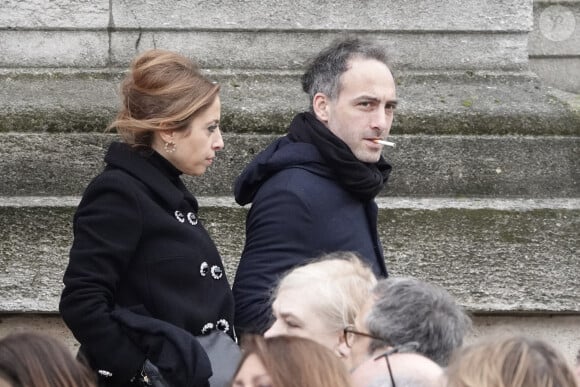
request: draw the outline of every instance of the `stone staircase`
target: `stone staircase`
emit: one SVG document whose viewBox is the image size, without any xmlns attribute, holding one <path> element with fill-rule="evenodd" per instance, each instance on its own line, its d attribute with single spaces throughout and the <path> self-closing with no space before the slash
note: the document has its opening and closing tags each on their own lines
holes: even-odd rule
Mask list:
<svg viewBox="0 0 580 387">
<path fill-rule="evenodd" d="M 33 1 L 25 3 L 9 0 L 0 6 L 0 335 L 22 327 L 52 332 L 77 345 L 58 317 L 57 306 L 70 245 L 72 215 L 86 184 L 101 169 L 104 149 L 116 136 L 102 132 L 117 110 L 116 86 L 136 52 L 153 47 L 172 49 L 199 59 L 210 76 L 222 84 L 222 113 L 226 147 L 205 177 L 185 180 L 202 204 L 201 216 L 224 257 L 231 280 L 243 245 L 245 209 L 235 205 L 231 191 L 233 180 L 251 158 L 284 130 L 294 114 L 307 108 L 306 96 L 299 89 L 299 77 L 306 59 L 344 31 L 381 40 L 390 49 L 400 101 L 391 138 L 398 146 L 384 150 L 395 169 L 380 199 L 380 230 L 391 275 L 413 275 L 445 286 L 474 315 L 475 329 L 470 338 L 497 331 L 523 332 L 550 340 L 571 359 L 580 346 L 580 90 L 556 90 L 530 70 L 530 44 L 539 39 L 535 30 L 546 6 L 534 5 L 531 0 L 424 2 L 371 1 L 278 2 L 269 0 L 204 2 L 200 1 Z M 580 9 L 577 2 L 570 2 L 572 11 Z"/>
</svg>

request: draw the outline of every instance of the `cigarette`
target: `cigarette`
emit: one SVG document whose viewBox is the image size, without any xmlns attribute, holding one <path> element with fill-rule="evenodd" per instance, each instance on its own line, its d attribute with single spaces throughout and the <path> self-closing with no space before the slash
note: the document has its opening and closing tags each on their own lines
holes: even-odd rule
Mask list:
<svg viewBox="0 0 580 387">
<path fill-rule="evenodd" d="M 377 139 L 376 139 L 372 141 L 376 142 L 375 143 L 387 146 L 394 147 L 395 147 L 395 143 L 383 140 Z"/>
</svg>

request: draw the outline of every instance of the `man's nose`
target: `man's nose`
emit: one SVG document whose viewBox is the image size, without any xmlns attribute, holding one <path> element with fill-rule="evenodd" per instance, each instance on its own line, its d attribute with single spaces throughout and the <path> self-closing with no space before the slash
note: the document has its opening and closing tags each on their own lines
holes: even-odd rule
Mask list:
<svg viewBox="0 0 580 387">
<path fill-rule="evenodd" d="M 382 109 L 378 109 L 375 114 L 373 118 L 373 129 L 378 132 L 379 135 L 386 133 L 388 134 L 388 132 L 390 129 L 392 118 L 386 111 Z"/>
</svg>

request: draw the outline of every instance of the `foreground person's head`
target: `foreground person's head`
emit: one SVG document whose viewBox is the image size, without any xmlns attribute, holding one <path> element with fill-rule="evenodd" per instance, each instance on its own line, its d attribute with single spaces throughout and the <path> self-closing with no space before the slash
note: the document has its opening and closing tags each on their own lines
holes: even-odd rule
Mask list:
<svg viewBox="0 0 580 387">
<path fill-rule="evenodd" d="M 564 358 L 555 348 L 543 341 L 519 336 L 511 336 L 507 337 L 489 337 L 466 347 L 454 354 L 447 370 L 448 387 L 574 387 L 578 385 L 572 370 Z"/>
<path fill-rule="evenodd" d="M 259 336 L 244 336 L 242 347 L 244 353 L 234 377 L 231 387 L 351 387 L 348 373 L 342 362 L 331 351 L 319 344 L 308 339 L 298 337 L 280 336 L 265 339 Z"/>
<path fill-rule="evenodd" d="M 318 342 L 328 348 L 336 351 L 339 356 L 338 347 L 343 339 L 343 329 L 347 326 L 353 324 L 376 281 L 375 277 L 372 271 L 356 254 L 348 252 L 338 252 L 325 255 L 313 262 L 292 270 L 283 277 L 275 291 L 272 309 L 275 320 L 273 324 L 265 333 L 266 338 L 281 335 L 288 335 L 306 337 Z"/>
</svg>

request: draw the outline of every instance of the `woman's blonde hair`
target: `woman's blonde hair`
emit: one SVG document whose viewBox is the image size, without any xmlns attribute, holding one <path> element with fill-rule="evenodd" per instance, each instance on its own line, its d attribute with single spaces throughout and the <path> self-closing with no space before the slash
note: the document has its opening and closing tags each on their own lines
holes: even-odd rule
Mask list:
<svg viewBox="0 0 580 387">
<path fill-rule="evenodd" d="M 123 80 L 120 87 L 121 101 L 121 107 L 114 121 L 109 125 L 108 129 L 116 128 L 125 142 L 131 145 L 150 147 L 152 143 L 154 131 L 164 129 L 181 131 L 189 128 L 195 115 L 211 104 L 219 93 L 219 85 L 211 81 L 201 73 L 199 66 L 191 60 L 177 53 L 165 50 L 153 49 L 142 53 L 134 59 L 130 67 L 130 71 Z"/>
<path fill-rule="evenodd" d="M 546 342 L 521 336 L 486 338 L 478 343 L 468 346 L 454 354 L 447 370 L 448 387 L 576 387 L 577 383 L 572 371 L 561 354 Z"/>
<path fill-rule="evenodd" d="M 250 355 L 255 354 L 263 364 L 272 382 L 272 386 L 279 387 L 350 387 L 350 377 L 343 362 L 331 351 L 325 347 L 309 339 L 292 336 L 278 336 L 264 339 L 260 336 L 252 335 L 245 335 L 242 344 L 243 355 L 235 375 L 237 375 L 244 362 Z"/>
<path fill-rule="evenodd" d="M 305 265 L 292 269 L 281 279 L 274 293 L 274 300 L 281 291 L 298 289 L 311 296 L 315 306 L 315 310 L 328 326 L 330 331 L 341 331 L 345 326 L 353 324 L 362 307 L 370 295 L 372 289 L 377 281 L 375 276 L 369 266 L 365 264 L 357 254 L 352 252 L 336 252 L 324 255 Z"/>
</svg>

